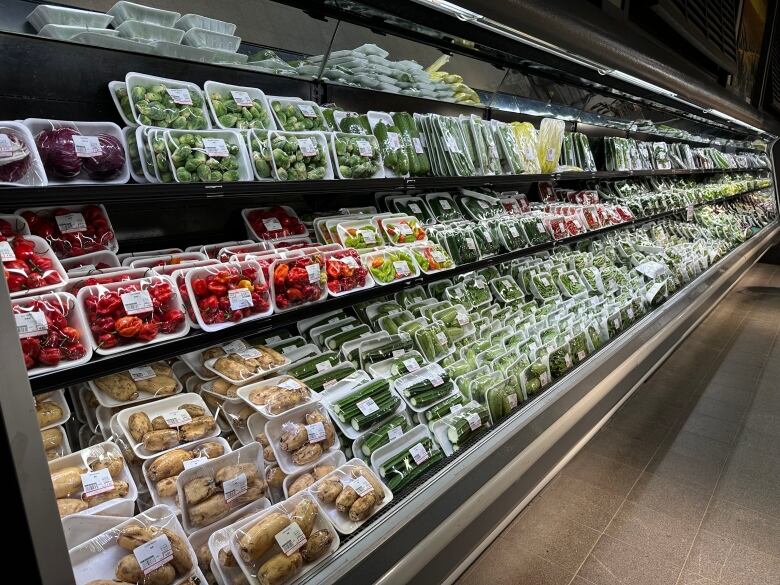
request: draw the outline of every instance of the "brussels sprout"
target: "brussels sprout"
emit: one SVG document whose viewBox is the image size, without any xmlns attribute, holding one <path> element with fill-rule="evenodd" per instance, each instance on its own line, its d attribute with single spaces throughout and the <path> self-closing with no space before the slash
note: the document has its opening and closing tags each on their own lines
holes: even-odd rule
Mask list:
<svg viewBox="0 0 780 585">
<path fill-rule="evenodd" d="M 192 176 L 190 172 L 183 167 L 176 168 L 176 177 L 178 181 L 184 183 L 188 183 L 192 181 Z"/>
<path fill-rule="evenodd" d="M 225 172 L 224 172 L 222 176 L 222 180 L 226 182 L 234 182 L 239 180 L 240 176 L 238 170 L 230 170 Z"/>
<path fill-rule="evenodd" d="M 157 83 L 145 87 L 140 85 L 132 88 L 129 93 L 128 98 L 134 105 L 138 114 L 137 118 L 140 123 L 164 128 L 171 127 L 178 129 L 184 128 L 195 129 L 206 129 L 208 125 L 201 109 L 203 103 L 199 92 L 187 89 L 187 93 L 193 105 L 176 103 L 173 97 L 167 92 L 168 88 L 165 84 Z M 122 105 L 122 96 L 120 96 L 120 105 Z"/>
</svg>

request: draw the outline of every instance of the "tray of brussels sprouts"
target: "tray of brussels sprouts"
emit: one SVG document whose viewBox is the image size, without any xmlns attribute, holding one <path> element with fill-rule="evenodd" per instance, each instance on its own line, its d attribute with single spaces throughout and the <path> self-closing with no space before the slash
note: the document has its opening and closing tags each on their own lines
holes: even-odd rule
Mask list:
<svg viewBox="0 0 780 585">
<path fill-rule="evenodd" d="M 272 115 L 265 95 L 260 89 L 219 83 L 214 81 L 205 81 L 204 88 L 209 109 L 217 126 L 221 128 L 252 129 L 276 129 L 276 125 Z"/>
<path fill-rule="evenodd" d="M 335 170 L 340 179 L 384 178 L 385 174 L 378 141 L 374 136 L 358 134 L 342 133 L 331 133 L 331 144 L 333 159 L 336 163 Z"/>
<path fill-rule="evenodd" d="M 181 130 L 210 130 L 211 125 L 203 96 L 199 87 L 192 83 L 130 72 L 126 76 L 125 81 L 132 114 L 137 124 Z"/>
<path fill-rule="evenodd" d="M 293 132 L 269 131 L 273 175 L 278 180 L 330 180 L 334 178 L 333 171 L 328 151 L 328 144 L 324 134 L 320 132 Z"/>
<path fill-rule="evenodd" d="M 164 135 L 173 174 L 176 181 L 180 183 L 203 182 L 224 182 L 251 181 L 253 177 L 247 153 L 241 136 L 237 131 L 221 130 L 194 132 L 175 130 L 168 130 Z"/>
</svg>

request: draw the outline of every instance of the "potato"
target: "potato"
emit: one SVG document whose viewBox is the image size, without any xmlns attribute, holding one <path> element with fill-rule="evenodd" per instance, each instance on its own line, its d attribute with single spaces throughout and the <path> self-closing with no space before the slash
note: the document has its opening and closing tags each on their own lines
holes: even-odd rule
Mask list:
<svg viewBox="0 0 780 585">
<path fill-rule="evenodd" d="M 152 430 L 151 422 L 147 414 L 143 412 L 137 412 L 130 415 L 128 423 L 129 431 L 133 439 L 137 442 L 143 441 L 145 435 Z"/>
<path fill-rule="evenodd" d="M 183 410 L 187 412 L 190 416 L 190 417 L 194 419 L 198 417 L 201 417 L 207 414 L 206 410 L 201 406 L 197 404 L 186 403 L 179 406 L 179 410 Z"/>
<path fill-rule="evenodd" d="M 265 387 L 256 388 L 251 391 L 248 396 L 249 401 L 253 404 L 258 405 L 265 405 L 270 397 L 278 391 L 277 387 L 271 386 L 263 386 Z"/>
<path fill-rule="evenodd" d="M 207 499 L 190 507 L 187 511 L 191 525 L 200 527 L 208 525 L 225 516 L 231 510 L 228 504 L 225 500 L 224 494 L 220 493 L 216 493 Z"/>
<path fill-rule="evenodd" d="M 283 486 L 283 483 L 285 476 L 284 472 L 277 466 L 266 468 L 266 480 L 269 486 L 270 487 L 275 490 L 281 490 Z"/>
<path fill-rule="evenodd" d="M 36 411 L 39 427 L 47 426 L 56 422 L 62 418 L 63 414 L 63 410 L 57 403 L 49 401 L 44 401 L 36 404 Z"/>
<path fill-rule="evenodd" d="M 155 396 L 166 396 L 175 393 L 177 388 L 177 382 L 169 368 L 167 370 L 171 373 L 165 374 L 161 374 L 155 369 L 156 377 L 137 381 L 136 385 L 139 391 L 147 392 Z"/>
<path fill-rule="evenodd" d="M 262 447 L 267 447 L 271 444 L 270 443 L 265 433 L 259 433 L 255 438 L 256 441 L 260 443 Z"/>
<path fill-rule="evenodd" d="M 348 513 L 350 508 L 358 498 L 357 492 L 351 486 L 345 486 L 337 498 L 335 503 L 338 511 L 344 513 Z"/>
<path fill-rule="evenodd" d="M 320 443 L 311 443 L 313 444 L 308 444 L 295 451 L 292 456 L 293 463 L 296 465 L 302 466 L 316 461 L 323 454 L 323 448 Z"/>
<path fill-rule="evenodd" d="M 216 484 L 221 486 L 224 482 L 233 479 L 242 473 L 246 476 L 247 480 L 249 480 L 257 477 L 258 471 L 256 466 L 251 463 L 241 463 L 237 465 L 231 465 L 220 468 L 215 475 Z"/>
<path fill-rule="evenodd" d="M 286 423 L 282 426 L 283 431 L 280 437 L 280 446 L 283 451 L 292 452 L 302 447 L 308 440 L 308 434 L 305 426 L 300 424 L 290 423 Z"/>
<path fill-rule="evenodd" d="M 86 583 L 86 585 L 136 585 L 122 581 L 119 581 L 111 579 L 96 579 L 98 580 L 93 580 Z"/>
<path fill-rule="evenodd" d="M 72 466 L 57 470 L 51 473 L 51 478 L 56 498 L 64 498 L 71 494 L 77 493 L 82 490 L 81 474 L 86 473 L 86 469 L 80 467 Z"/>
<path fill-rule="evenodd" d="M 205 404 L 209 407 L 211 411 L 215 412 L 219 412 L 222 408 L 224 401 L 223 399 L 219 399 L 212 395 L 205 392 L 200 394 Z"/>
<path fill-rule="evenodd" d="M 315 466 L 312 472 L 315 480 L 321 479 L 329 474 L 336 469 L 331 465 L 319 465 Z"/>
<path fill-rule="evenodd" d="M 288 489 L 288 496 L 291 496 L 310 487 L 314 482 L 315 480 L 312 474 L 305 473 L 292 482 Z"/>
<path fill-rule="evenodd" d="M 139 395 L 136 384 L 127 372 L 121 372 L 98 378 L 92 381 L 99 390 L 115 400 L 123 402 L 137 399 Z"/>
<path fill-rule="evenodd" d="M 127 482 L 123 481 L 114 481 L 114 486 L 112 490 L 92 496 L 85 496 L 84 499 L 87 502 L 89 509 L 110 500 L 119 498 L 123 498 L 127 496 L 129 491 L 129 486 Z"/>
<path fill-rule="evenodd" d="M 286 411 L 304 402 L 308 397 L 308 391 L 283 389 L 277 391 L 267 399 L 265 406 L 270 414 L 276 415 Z"/>
<path fill-rule="evenodd" d="M 297 551 L 288 556 L 283 553 L 276 554 L 263 564 L 258 571 L 257 576 L 260 585 L 280 585 L 293 577 L 300 569 L 303 563 L 303 558 L 300 552 Z"/>
<path fill-rule="evenodd" d="M 378 498 L 384 499 L 384 486 L 369 469 L 361 465 L 359 465 L 352 470 L 351 474 L 353 478 L 362 477 L 366 479 L 371 485 Z"/>
<path fill-rule="evenodd" d="M 97 408 L 100 404 L 96 397 L 94 392 L 88 391 L 84 393 L 85 400 L 87 407 L 93 410 Z"/>
<path fill-rule="evenodd" d="M 311 499 L 305 498 L 300 501 L 295 507 L 291 515 L 291 520 L 297 523 L 306 537 L 308 538 L 312 531 L 318 514 L 318 509 L 316 505 Z"/>
<path fill-rule="evenodd" d="M 151 424 L 152 430 L 164 430 L 172 428 L 166 421 L 163 416 L 157 416 L 151 420 Z"/>
<path fill-rule="evenodd" d="M 227 357 L 219 357 L 214 363 L 212 368 L 230 380 L 242 381 L 250 377 L 254 374 L 254 369 L 247 366 Z"/>
<path fill-rule="evenodd" d="M 137 525 L 128 525 L 121 529 L 117 537 L 117 544 L 121 547 L 129 551 L 132 551 L 139 546 L 153 539 L 156 535 L 148 528 L 144 526 L 135 524 Z"/>
<path fill-rule="evenodd" d="M 275 463 L 277 461 L 276 456 L 273 449 L 269 446 L 263 448 L 263 455 L 264 461 L 271 463 Z"/>
<path fill-rule="evenodd" d="M 103 469 L 108 469 L 110 474 L 113 479 L 117 479 L 121 474 L 124 468 L 124 459 L 120 456 L 109 454 L 103 456 L 99 459 L 93 462 L 88 462 L 89 466 L 92 471 L 97 471 Z"/>
<path fill-rule="evenodd" d="M 203 351 L 201 355 L 203 362 L 207 361 L 214 358 L 226 355 L 224 350 L 220 347 L 213 347 Z"/>
<path fill-rule="evenodd" d="M 193 458 L 193 452 L 182 449 L 174 449 L 157 457 L 149 466 L 147 473 L 149 477 L 152 481 L 156 481 L 177 475 L 184 470 L 184 462 Z"/>
<path fill-rule="evenodd" d="M 200 477 L 187 482 L 183 487 L 185 500 L 188 505 L 194 505 L 208 498 L 217 492 L 217 487 L 212 477 Z"/>
<path fill-rule="evenodd" d="M 155 487 L 157 491 L 159 497 L 163 498 L 176 496 L 177 492 L 177 483 L 178 475 L 169 477 L 156 482 Z"/>
<path fill-rule="evenodd" d="M 371 491 L 360 497 L 355 501 L 349 509 L 349 519 L 354 522 L 359 522 L 368 518 L 378 501 L 377 492 Z"/>
<path fill-rule="evenodd" d="M 175 376 L 172 368 L 167 363 L 160 361 L 162 362 L 155 362 L 149 365 L 154 371 L 157 376 L 167 376 L 171 377 Z"/>
<path fill-rule="evenodd" d="M 221 566 L 228 568 L 235 567 L 237 566 L 237 562 L 229 546 L 221 548 L 218 555 L 218 561 Z"/>
<path fill-rule="evenodd" d="M 304 561 L 308 563 L 315 561 L 325 555 L 329 550 L 333 540 L 333 536 L 331 532 L 327 530 L 319 530 L 310 535 L 304 547 L 300 551 Z"/>
<path fill-rule="evenodd" d="M 189 544 L 185 542 L 180 535 L 173 531 L 162 527 L 161 532 L 167 537 L 171 544 L 172 548 L 173 558 L 170 562 L 178 575 L 184 575 L 191 570 L 193 566 L 193 562 L 189 552 Z"/>
<path fill-rule="evenodd" d="M 241 557 L 245 562 L 250 562 L 260 558 L 276 543 L 275 539 L 275 535 L 291 523 L 290 518 L 285 514 L 276 512 L 272 512 L 250 527 L 239 539 L 239 549 Z"/>
<path fill-rule="evenodd" d="M 331 504 L 335 502 L 337 498 L 343 490 L 343 486 L 340 480 L 334 478 L 334 479 L 325 480 L 317 487 L 317 495 L 320 500 L 325 503 Z"/>
<path fill-rule="evenodd" d="M 122 558 L 116 568 L 116 578 L 122 581 L 147 585 L 170 585 L 176 579 L 176 572 L 173 566 L 169 562 L 156 569 L 144 575 L 133 553 Z"/>
<path fill-rule="evenodd" d="M 169 429 L 167 430 L 162 430 L 150 431 L 145 434 L 143 438 L 143 446 L 146 450 L 155 452 L 165 450 L 176 446 L 179 442 L 179 433 L 174 429 Z"/>
<path fill-rule="evenodd" d="M 179 429 L 179 435 L 181 436 L 181 440 L 187 442 L 193 441 L 204 437 L 216 429 L 216 420 L 211 416 L 200 416 L 193 418 L 192 422 L 182 425 Z"/>
<path fill-rule="evenodd" d="M 63 438 L 62 430 L 60 428 L 54 427 L 41 432 L 41 436 L 43 445 L 45 451 L 52 451 L 57 450 L 62 446 Z"/>
<path fill-rule="evenodd" d="M 227 397 L 228 391 L 231 386 L 234 386 L 229 382 L 222 379 L 217 379 L 212 381 L 209 391 L 224 397 Z"/>
<path fill-rule="evenodd" d="M 199 445 L 190 451 L 193 458 L 204 457 L 211 459 L 222 456 L 224 453 L 224 447 L 221 443 L 214 441 L 210 441 Z"/>
<path fill-rule="evenodd" d="M 88 504 L 80 499 L 70 498 L 62 498 L 56 500 L 60 518 L 63 518 L 71 514 L 82 512 L 88 508 Z"/>
<path fill-rule="evenodd" d="M 283 365 L 287 363 L 287 359 L 282 354 L 271 348 L 266 346 L 261 346 L 257 348 L 268 356 L 274 365 Z"/>
<path fill-rule="evenodd" d="M 322 423 L 325 431 L 326 436 L 323 449 L 331 448 L 335 441 L 335 430 L 331 422 L 323 414 L 318 411 L 313 411 L 305 415 L 306 424 L 310 425 L 318 423 Z"/>
</svg>

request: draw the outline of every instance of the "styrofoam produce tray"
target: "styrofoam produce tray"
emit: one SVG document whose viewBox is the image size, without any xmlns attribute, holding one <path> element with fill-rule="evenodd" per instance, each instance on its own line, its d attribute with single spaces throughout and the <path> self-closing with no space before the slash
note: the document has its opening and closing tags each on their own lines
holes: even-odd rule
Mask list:
<svg viewBox="0 0 780 585">
<path fill-rule="evenodd" d="M 126 440 L 138 457 L 142 459 L 148 459 L 175 448 L 181 448 L 196 442 L 181 443 L 163 451 L 155 452 L 144 449 L 143 444 L 135 441 L 129 431 L 129 419 L 132 414 L 139 412 L 145 412 L 150 419 L 178 409 L 183 404 L 195 404 L 204 408 L 206 416 L 214 417 L 200 395 L 193 393 L 184 393 L 122 410 L 118 415 L 118 422 Z M 216 424 L 214 430 L 205 436 L 198 439 L 198 441 L 220 435 L 220 428 Z"/>
<path fill-rule="evenodd" d="M 100 269 L 94 268 L 99 264 L 107 264 L 109 268 L 120 268 L 120 263 L 115 253 L 109 250 L 102 250 L 71 258 L 64 258 L 61 262 L 69 276 L 83 276 L 88 275 L 92 272 L 106 269 Z"/>
<path fill-rule="evenodd" d="M 353 440 L 377 426 L 381 425 L 387 419 L 382 419 L 370 427 L 362 431 L 357 431 L 347 422 L 343 422 L 336 414 L 333 409 L 333 404 L 337 401 L 355 392 L 362 386 L 368 383 L 372 383 L 374 380 L 357 385 L 351 384 L 336 384 L 326 389 L 320 394 L 322 403 L 327 409 L 331 419 L 340 429 L 343 434 L 348 438 Z M 393 387 L 392 380 L 389 386 L 391 395 L 399 398 L 400 400 L 398 405 L 394 412 L 385 418 L 389 418 L 398 414 L 405 409 L 406 405 L 403 399 L 398 396 Z"/>
<path fill-rule="evenodd" d="M 73 514 L 62 518 L 62 527 L 65 535 L 67 548 L 70 550 L 95 537 L 126 521 L 127 517 L 96 515 Z"/>
<path fill-rule="evenodd" d="M 283 482 L 283 491 L 284 499 L 291 497 L 289 494 L 289 488 L 298 478 L 307 473 L 311 473 L 315 467 L 330 465 L 336 468 L 346 463 L 346 458 L 343 452 L 341 450 L 330 452 L 319 461 L 304 467 L 297 473 L 286 475 L 286 476 Z"/>
<path fill-rule="evenodd" d="M 104 29 L 113 21 L 113 15 L 109 14 L 51 5 L 39 5 L 27 16 L 27 20 L 39 33 L 44 26 L 49 24 L 75 26 L 85 29 Z"/>
<path fill-rule="evenodd" d="M 185 31 L 194 28 L 203 29 L 228 35 L 234 35 L 236 28 L 236 24 L 223 21 L 195 14 L 185 14 L 180 17 L 173 26 Z"/>
<path fill-rule="evenodd" d="M 277 128 L 275 117 L 272 112 L 265 94 L 262 90 L 254 87 L 248 87 L 222 83 L 209 80 L 204 83 L 204 89 L 210 112 L 216 125 L 220 128 L 226 128 L 219 123 L 210 97 L 213 92 L 230 95 L 232 91 L 241 92 L 246 92 L 250 98 L 258 102 L 268 115 L 268 125 L 264 130 L 273 130 Z"/>
<path fill-rule="evenodd" d="M 213 367 L 218 358 L 212 358 L 203 363 L 205 369 L 228 382 L 237 386 L 248 385 L 267 377 L 285 367 L 291 363 L 290 358 L 283 356 L 285 359 L 285 363 L 275 366 L 252 375 L 245 379 L 241 380 L 235 380 L 228 377 L 224 374 L 218 371 Z"/>
<path fill-rule="evenodd" d="M 30 290 L 22 290 L 10 293 L 10 297 L 13 299 L 24 296 L 31 295 L 39 296 L 45 293 L 59 289 L 67 285 L 69 279 L 67 274 L 56 255 L 46 241 L 42 238 L 32 235 L 27 235 L 23 238 L 35 243 L 34 251 L 50 260 L 53 266 L 51 267 L 61 276 L 61 282 L 44 286 Z"/>
<path fill-rule="evenodd" d="M 205 535 L 212 558 L 210 569 L 220 585 L 231 585 L 245 582 L 241 568 L 237 564 L 233 567 L 224 567 L 219 562 L 219 552 L 226 548 L 230 551 L 230 538 L 235 529 L 235 525 L 242 520 L 270 507 L 271 503 L 267 498 L 262 498 L 236 511 L 224 518 L 205 528 L 195 532 L 190 537 L 190 541 L 196 551 L 195 543 L 201 544 L 203 536 Z"/>
<path fill-rule="evenodd" d="M 319 402 L 319 397 L 309 389 L 310 394 L 309 398 L 304 402 L 291 409 L 279 414 L 273 414 L 269 413 L 265 405 L 256 405 L 251 402 L 249 396 L 253 390 L 267 386 L 276 385 L 288 379 L 296 380 L 290 376 L 283 375 L 243 386 L 238 391 L 238 396 L 250 406 L 260 413 L 270 421 L 286 416 L 297 408 L 310 405 Z M 301 385 L 307 387 L 304 383 L 297 380 Z"/>
<path fill-rule="evenodd" d="M 150 54 L 153 52 L 147 43 L 140 42 L 122 38 L 118 36 L 107 35 L 100 32 L 90 30 L 87 32 L 83 32 L 73 37 L 72 41 L 83 44 L 112 49 L 136 52 L 144 54 Z"/>
<path fill-rule="evenodd" d="M 203 352 L 206 348 L 203 350 L 195 350 L 195 351 L 180 355 L 179 357 L 195 374 L 199 378 L 204 381 L 215 380 L 218 376 L 214 374 L 205 368 L 201 359 Z"/>
<path fill-rule="evenodd" d="M 37 396 L 37 400 L 40 402 L 50 401 L 58 405 L 62 411 L 61 417 L 55 421 L 39 428 L 41 431 L 49 429 L 63 424 L 69 420 L 71 415 L 71 411 L 65 398 L 63 389 L 59 389 L 52 392 Z"/>
<path fill-rule="evenodd" d="M 199 95 L 202 102 L 201 106 L 207 129 L 211 128 L 210 120 L 202 90 L 198 85 L 189 82 L 147 75 L 135 72 L 127 72 L 125 79 L 128 93 L 131 94 L 134 87 L 139 86 L 147 86 L 157 84 L 162 84 L 171 89 L 187 89 Z M 134 100 L 130 99 L 131 107 L 136 124 L 140 124 L 140 118 L 135 106 Z M 164 43 L 164 41 L 159 41 L 152 44 Z"/>
<path fill-rule="evenodd" d="M 115 27 L 128 20 L 133 20 L 172 28 L 180 17 L 180 13 L 171 11 L 164 10 L 123 0 L 119 0 L 106 13 L 113 16 Z"/>
<path fill-rule="evenodd" d="M 195 134 L 202 137 L 214 139 L 220 139 L 224 140 L 226 144 L 236 145 L 239 150 L 236 156 L 239 164 L 239 182 L 248 182 L 254 180 L 253 168 L 244 139 L 238 130 L 228 129 L 219 129 L 217 130 L 200 130 L 196 131 L 182 130 L 166 130 L 167 134 L 172 137 L 188 134 Z M 175 167 L 172 156 L 173 155 L 172 146 L 169 140 L 165 140 L 165 142 L 169 157 L 169 161 L 176 183 L 180 182 L 175 171 Z"/>
<path fill-rule="evenodd" d="M 382 464 L 401 452 L 409 449 L 426 438 L 431 439 L 435 448 L 438 450 L 438 446 L 427 425 L 421 424 L 412 428 L 400 437 L 374 451 L 371 456 L 371 466 L 378 479 L 384 483 L 384 479 L 380 474 L 379 469 Z"/>
<path fill-rule="evenodd" d="M 149 23 L 136 20 L 126 20 L 116 27 L 116 29 L 121 37 L 138 41 L 165 41 L 175 43 L 180 43 L 184 35 L 182 31 L 176 28 Z"/>
<path fill-rule="evenodd" d="M 354 440 L 352 447 L 353 456 L 370 463 L 370 457 L 367 457 L 362 451 L 363 444 L 367 435 L 367 432 L 362 434 Z M 401 414 L 407 421 L 409 430 L 414 427 L 415 422 L 412 417 L 409 411 L 405 409 L 395 414 Z"/>
<path fill-rule="evenodd" d="M 199 48 L 203 48 L 230 53 L 236 53 L 241 43 L 241 38 L 236 36 L 221 33 L 201 28 L 190 28 L 184 35 L 182 39 L 183 44 Z"/>
<path fill-rule="evenodd" d="M 306 131 L 296 132 L 277 130 L 271 130 L 269 133 L 269 138 L 272 142 L 274 136 L 278 135 L 288 137 L 294 137 L 300 139 L 311 138 L 315 139 L 322 150 L 325 161 L 325 174 L 322 180 L 333 180 L 335 179 L 332 161 L 329 153 L 330 148 L 326 132 L 318 131 Z M 273 178 L 279 180 L 275 159 L 271 157 Z M 281 127 L 277 118 L 276 123 Z"/>
<path fill-rule="evenodd" d="M 63 40 L 72 40 L 75 36 L 83 33 L 87 31 L 94 33 L 102 34 L 108 36 L 118 36 L 118 31 L 111 29 L 88 28 L 81 26 L 58 24 L 45 24 L 38 32 L 38 36 Z"/>
</svg>

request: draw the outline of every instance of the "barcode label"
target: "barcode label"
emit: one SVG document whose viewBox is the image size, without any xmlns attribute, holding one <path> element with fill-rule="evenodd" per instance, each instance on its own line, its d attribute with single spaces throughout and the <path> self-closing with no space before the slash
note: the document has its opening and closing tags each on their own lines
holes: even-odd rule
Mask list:
<svg viewBox="0 0 780 585">
<path fill-rule="evenodd" d="M 450 408 L 450 413 L 452 414 L 456 414 L 460 413 L 463 409 L 463 405 L 461 404 L 453 404 Z"/>
<path fill-rule="evenodd" d="M 549 381 L 549 376 L 547 372 L 543 372 L 540 376 L 540 384 L 543 386 L 547 385 Z"/>
<path fill-rule="evenodd" d="M 356 405 L 360 411 L 365 417 L 381 409 L 379 407 L 376 403 L 371 397 L 368 397 L 356 403 Z"/>
<path fill-rule="evenodd" d="M 416 214 L 420 214 L 423 212 L 422 211 L 418 204 L 414 203 L 409 203 L 409 208 L 411 212 Z"/>
<path fill-rule="evenodd" d="M 317 150 L 314 139 L 310 138 L 298 138 L 298 144 L 302 155 L 308 157 L 313 156 L 317 154 Z"/>
<path fill-rule="evenodd" d="M 376 242 L 376 235 L 374 231 L 368 230 L 357 230 L 357 234 L 360 235 L 367 244 L 372 244 Z"/>
<path fill-rule="evenodd" d="M 110 491 L 114 488 L 114 483 L 112 478 L 108 469 L 104 468 L 96 471 L 81 474 L 81 481 L 84 493 L 87 497 Z"/>
<path fill-rule="evenodd" d="M 191 416 L 187 411 L 182 409 L 178 409 L 170 412 L 165 413 L 162 415 L 165 421 L 170 427 L 175 428 L 191 422 L 192 420 Z"/>
<path fill-rule="evenodd" d="M 587 354 L 586 353 L 586 352 L 581 350 L 577 353 L 577 357 L 579 361 L 581 361 L 585 359 Z"/>
<path fill-rule="evenodd" d="M 241 473 L 231 480 L 224 481 L 222 485 L 226 502 L 230 502 L 239 497 L 247 492 L 247 479 L 245 474 Z"/>
<path fill-rule="evenodd" d="M 188 89 L 184 88 L 166 88 L 166 91 L 171 98 L 175 104 L 184 105 L 193 105 L 192 99 Z"/>
<path fill-rule="evenodd" d="M 359 476 L 351 481 L 348 485 L 350 487 L 356 492 L 359 497 L 361 497 L 373 491 L 373 487 L 364 476 Z"/>
<path fill-rule="evenodd" d="M 342 263 L 349 267 L 349 268 L 354 269 L 359 267 L 359 263 L 358 262 L 354 257 L 350 256 L 346 256 L 344 257 L 339 259 Z"/>
<path fill-rule="evenodd" d="M 448 340 L 446 334 L 443 332 L 437 332 L 436 334 L 436 338 L 439 342 L 439 343 L 443 345 L 447 345 Z"/>
<path fill-rule="evenodd" d="M 552 148 L 548 148 L 546 152 L 546 160 L 551 163 L 554 159 L 554 149 Z"/>
<path fill-rule="evenodd" d="M 425 447 L 421 443 L 417 443 L 409 449 L 409 452 L 412 456 L 416 464 L 420 465 L 430 457 Z"/>
<path fill-rule="evenodd" d="M 46 317 L 42 311 L 33 311 L 31 312 L 19 313 L 14 315 L 15 319 L 17 334 L 20 338 L 25 338 L 46 335 L 48 328 Z"/>
<path fill-rule="evenodd" d="M 229 153 L 225 140 L 218 138 L 203 138 L 203 145 L 206 154 L 211 157 L 227 157 Z"/>
<path fill-rule="evenodd" d="M 133 315 L 148 312 L 153 309 L 153 304 L 149 292 L 145 290 L 122 293 L 121 298 L 125 310 L 128 315 Z"/>
<path fill-rule="evenodd" d="M 99 156 L 103 154 L 102 148 L 98 137 L 96 136 L 73 135 L 72 137 L 77 157 L 83 158 Z"/>
<path fill-rule="evenodd" d="M 430 381 L 433 387 L 437 387 L 442 385 L 444 382 L 442 377 L 437 375 L 429 378 Z"/>
<path fill-rule="evenodd" d="M 156 377 L 156 374 L 153 368 L 149 366 L 142 366 L 134 368 L 127 370 L 133 381 L 140 381 L 150 379 Z"/>
<path fill-rule="evenodd" d="M 159 568 L 173 559 L 173 548 L 167 536 L 162 535 L 137 547 L 132 551 L 144 575 L 145 575 Z"/>
<path fill-rule="evenodd" d="M 412 358 L 409 358 L 405 360 L 404 359 L 403 363 L 406 368 L 408 372 L 412 372 L 416 371 L 420 369 L 420 367 L 416 360 Z"/>
<path fill-rule="evenodd" d="M 252 99 L 248 93 L 243 91 L 231 90 L 230 93 L 233 99 L 237 105 L 244 107 L 250 107 L 254 105 Z"/>
<path fill-rule="evenodd" d="M 465 240 L 467 247 L 471 250 L 476 250 L 476 245 L 474 239 L 470 237 L 465 238 Z"/>
<path fill-rule="evenodd" d="M 401 148 L 400 138 L 398 133 L 394 132 L 387 132 L 387 145 L 391 150 L 396 150 Z"/>
<path fill-rule="evenodd" d="M 512 237 L 519 237 L 519 233 L 515 226 L 509 226 L 509 231 Z"/>
<path fill-rule="evenodd" d="M 11 261 L 15 261 L 16 257 L 14 252 L 10 244 L 6 241 L 0 241 L 0 261 L 4 262 Z"/>
<path fill-rule="evenodd" d="M 287 389 L 292 390 L 297 390 L 301 388 L 301 384 L 292 379 L 289 378 L 278 384 L 278 387 Z"/>
<path fill-rule="evenodd" d="M 304 117 L 313 118 L 317 117 L 317 114 L 313 106 L 306 104 L 298 104 L 298 108 L 301 113 Z"/>
<path fill-rule="evenodd" d="M 326 439 L 326 435 L 324 425 L 322 422 L 317 422 L 309 425 L 305 425 L 309 443 L 315 443 L 323 441 Z"/>
<path fill-rule="evenodd" d="M 439 200 L 440 205 L 443 210 L 450 210 L 453 208 L 452 207 L 449 201 L 445 199 L 440 199 L 442 200 Z"/>
<path fill-rule="evenodd" d="M 239 356 L 244 359 L 254 359 L 263 356 L 263 352 L 253 347 L 251 347 L 244 350 L 235 353 Z"/>
<path fill-rule="evenodd" d="M 447 257 L 442 251 L 438 250 L 433 250 L 431 254 L 431 255 L 435 262 L 440 263 L 446 262 L 447 261 Z"/>
<path fill-rule="evenodd" d="M 464 326 L 470 323 L 470 320 L 468 316 L 464 313 L 457 313 L 456 316 L 457 321 L 460 326 Z"/>
<path fill-rule="evenodd" d="M 295 522 L 292 522 L 274 536 L 276 540 L 285 555 L 289 556 L 290 555 L 305 545 L 307 540 L 299 525 Z"/>
<path fill-rule="evenodd" d="M 227 354 L 237 353 L 246 349 L 247 349 L 247 345 L 241 340 L 235 340 L 228 343 L 222 345 L 222 348 L 225 352 Z"/>
<path fill-rule="evenodd" d="M 391 356 L 394 358 L 400 357 L 406 353 L 406 350 L 402 349 L 396 349 L 398 350 L 393 350 Z M 400 333 L 399 336 L 403 334 L 404 333 Z"/>
<path fill-rule="evenodd" d="M 356 141 L 357 147 L 358 145 L 358 150 L 360 155 L 366 157 L 373 157 L 373 149 L 370 143 L 367 140 L 361 139 Z"/>
<path fill-rule="evenodd" d="M 399 223 L 396 227 L 398 232 L 403 235 L 411 235 L 413 232 L 412 228 L 406 223 Z"/>
<path fill-rule="evenodd" d="M 280 231 L 284 228 L 277 218 L 263 218 L 262 222 L 267 231 Z"/>
<path fill-rule="evenodd" d="M 412 273 L 406 261 L 394 261 L 393 264 L 397 276 L 402 277 L 408 276 Z"/>
<path fill-rule="evenodd" d="M 253 302 L 251 292 L 247 289 L 242 287 L 239 288 L 228 290 L 228 297 L 231 310 L 240 310 L 245 308 L 249 308 L 253 306 Z"/>
<path fill-rule="evenodd" d="M 320 270 L 320 263 L 314 263 L 306 266 L 306 270 L 308 275 L 309 282 L 312 284 L 319 284 L 320 282 L 321 271 Z"/>
<path fill-rule="evenodd" d="M 388 434 L 388 440 L 391 441 L 400 437 L 403 435 L 403 428 L 399 426 L 395 426 L 397 427 L 393 427 L 388 431 L 387 436 Z"/>
<path fill-rule="evenodd" d="M 183 465 L 185 470 L 200 466 L 208 461 L 208 457 L 203 456 L 192 459 L 183 461 Z"/>
<path fill-rule="evenodd" d="M 320 362 L 315 364 L 315 367 L 318 373 L 321 373 L 331 368 L 332 367 L 330 361 L 326 361 L 324 362 Z"/>
<path fill-rule="evenodd" d="M 81 232 L 87 229 L 86 221 L 81 213 L 71 213 L 67 214 L 54 216 L 61 233 L 66 233 Z"/>
<path fill-rule="evenodd" d="M 479 414 L 475 413 L 471 413 L 465 416 L 471 430 L 473 431 L 481 427 L 482 423 Z"/>
<path fill-rule="evenodd" d="M 412 141 L 414 148 L 416 154 L 421 154 L 424 152 L 422 143 L 420 139 L 418 138 L 412 138 Z"/>
<path fill-rule="evenodd" d="M 510 406 L 510 410 L 516 408 L 518 404 L 518 400 L 517 396 L 518 395 L 513 392 L 507 395 L 509 406 Z"/>
</svg>

